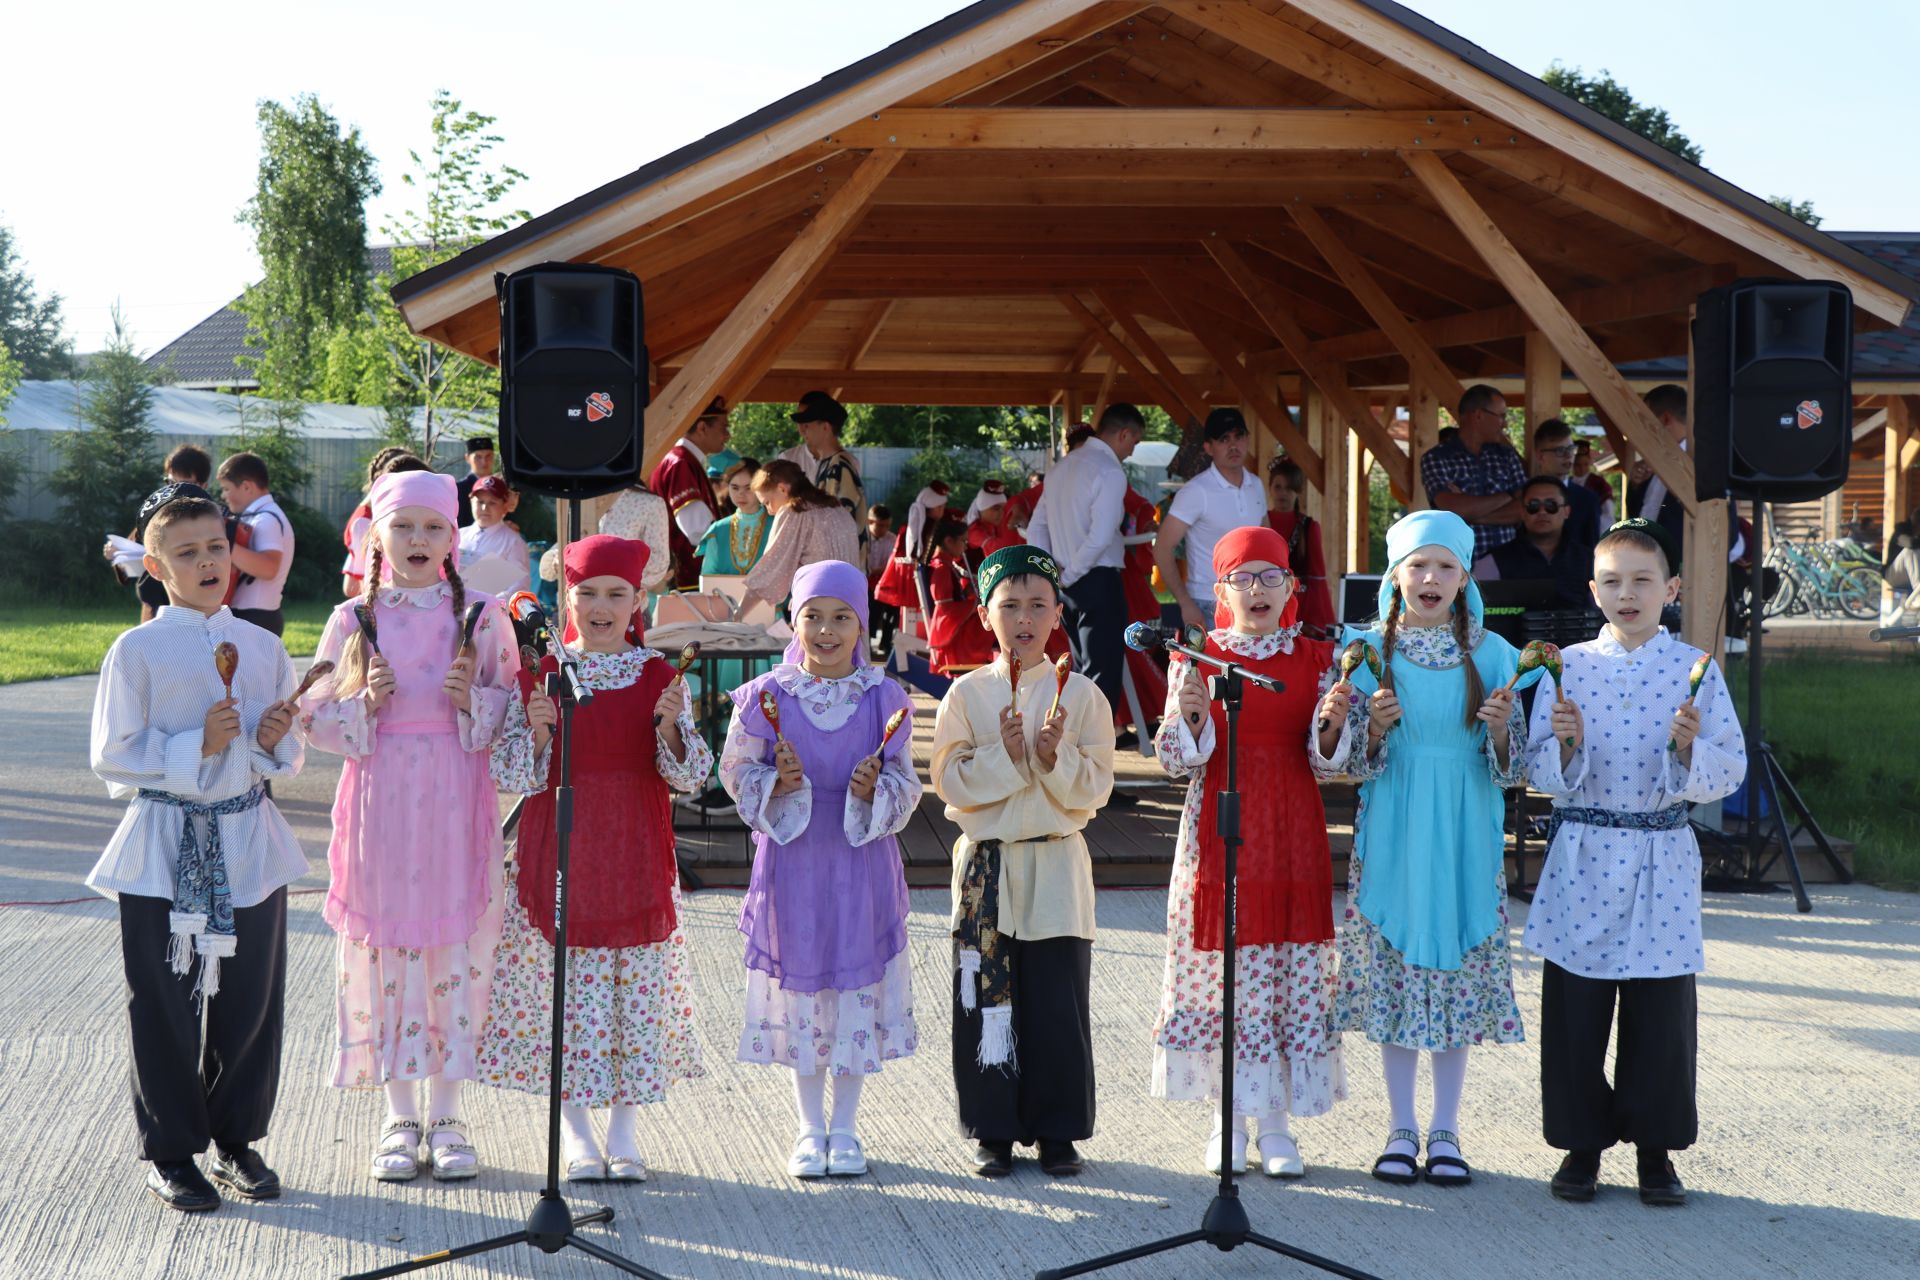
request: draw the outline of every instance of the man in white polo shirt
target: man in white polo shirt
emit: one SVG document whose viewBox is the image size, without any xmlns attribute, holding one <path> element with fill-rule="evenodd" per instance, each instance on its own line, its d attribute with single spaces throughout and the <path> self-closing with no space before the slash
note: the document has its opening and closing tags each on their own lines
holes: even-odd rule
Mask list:
<svg viewBox="0 0 1920 1280">
<path fill-rule="evenodd" d="M 1212 410 L 1205 423 L 1203 448 L 1214 464 L 1180 489 L 1160 524 L 1153 555 L 1162 580 L 1173 593 L 1186 623 L 1211 630 L 1214 609 L 1212 560 L 1215 543 L 1230 530 L 1266 523 L 1266 495 L 1261 481 L 1246 466 L 1250 441 L 1245 421 L 1239 409 L 1223 407 Z M 1186 546 L 1184 580 L 1175 563 L 1175 552 L 1184 538 Z"/>
<path fill-rule="evenodd" d="M 258 455 L 245 452 L 227 457 L 218 469 L 217 479 L 223 501 L 237 522 L 230 559 L 238 579 L 229 604 L 233 615 L 281 636 L 283 629 L 282 600 L 295 549 L 291 524 L 272 496 L 267 465 Z"/>
</svg>

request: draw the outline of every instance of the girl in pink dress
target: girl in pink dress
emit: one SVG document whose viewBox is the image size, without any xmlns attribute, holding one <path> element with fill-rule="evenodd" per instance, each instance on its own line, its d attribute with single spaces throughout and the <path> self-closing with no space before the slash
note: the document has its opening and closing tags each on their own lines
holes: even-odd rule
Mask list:
<svg viewBox="0 0 1920 1280">
<path fill-rule="evenodd" d="M 302 702 L 301 727 L 310 744 L 346 757 L 333 809 L 325 919 L 337 932 L 338 1045 L 332 1084 L 345 1088 L 385 1088 L 389 1112 L 372 1159 L 374 1179 L 410 1181 L 426 1163 L 437 1179 L 472 1178 L 480 1163 L 459 1116 L 460 1083 L 476 1075 L 476 1043 L 487 1008 L 492 952 L 501 930 L 503 848 L 488 756 L 516 691 L 512 627 L 498 603 L 476 593 L 479 616 L 463 645 L 468 600 L 457 571 L 457 490 L 453 478 L 428 471 L 381 476 L 368 495 L 373 525 L 364 594 L 342 602 L 328 620 L 315 658 L 339 664 Z M 427 1154 L 421 1158 L 420 1080 L 428 1080 Z"/>
</svg>

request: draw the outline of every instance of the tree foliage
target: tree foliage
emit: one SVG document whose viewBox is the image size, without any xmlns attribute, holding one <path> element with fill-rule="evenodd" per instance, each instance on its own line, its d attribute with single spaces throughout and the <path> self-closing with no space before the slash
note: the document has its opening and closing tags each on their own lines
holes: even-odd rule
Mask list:
<svg viewBox="0 0 1920 1280">
<path fill-rule="evenodd" d="M 1815 212 L 1813 204 L 1810 200 L 1796 201 L 1787 196 L 1774 195 L 1768 197 L 1768 203 L 1775 208 L 1817 229 L 1822 223 L 1824 219 Z"/>
<path fill-rule="evenodd" d="M 73 341 L 62 337 L 61 297 L 56 293 L 39 298 L 32 279 L 18 255 L 10 228 L 0 223 L 0 344 L 9 350 L 19 378 L 36 380 L 68 378 L 73 372 Z"/>
<path fill-rule="evenodd" d="M 1676 127 L 1664 109 L 1640 103 L 1626 87 L 1614 80 L 1609 71 L 1602 69 L 1595 77 L 1588 77 L 1577 67 L 1569 68 L 1556 59 L 1541 77 L 1545 83 L 1577 101 L 1694 164 L 1702 164 L 1703 151 Z"/>
<path fill-rule="evenodd" d="M 50 478 L 50 486 L 60 498 L 66 521 L 76 536 L 97 546 L 101 534 L 131 527 L 143 497 L 155 486 L 159 472 L 155 435 L 149 423 L 154 391 L 142 358 L 116 306 L 113 315 L 113 334 L 105 349 L 90 359 L 78 413 L 83 429 L 62 433 L 55 445 L 60 460 Z"/>
<path fill-rule="evenodd" d="M 5 411 L 21 380 L 20 366 L 14 359 L 4 338 L 0 338 L 0 504 L 10 499 L 17 488 L 23 472 L 23 463 L 14 445 L 11 431 L 7 429 Z"/>
<path fill-rule="evenodd" d="M 302 94 L 290 106 L 264 99 L 258 106 L 261 147 L 256 193 L 236 218 L 253 230 L 264 278 L 246 291 L 240 303 L 261 354 L 242 359 L 253 367 L 265 395 L 297 398 L 313 394 L 319 379 L 317 354 L 334 328 L 359 322 L 368 298 L 366 201 L 381 191 L 375 159 L 362 143 L 359 128 L 344 128 L 313 94 Z"/>
</svg>

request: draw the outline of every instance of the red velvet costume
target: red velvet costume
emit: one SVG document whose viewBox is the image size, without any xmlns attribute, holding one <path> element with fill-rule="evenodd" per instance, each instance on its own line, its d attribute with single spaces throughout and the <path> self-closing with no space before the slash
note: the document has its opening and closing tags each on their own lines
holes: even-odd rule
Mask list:
<svg viewBox="0 0 1920 1280">
<path fill-rule="evenodd" d="M 1330 628 L 1337 625 L 1326 575 L 1320 522 L 1308 521 L 1304 539 L 1305 561 L 1297 570 L 1296 588 L 1300 620 L 1310 626 Z M 1283 513 L 1269 510 L 1268 525 L 1293 547 L 1301 515 L 1297 512 Z"/>
<path fill-rule="evenodd" d="M 648 488 L 665 501 L 670 512 L 674 517 L 691 502 L 703 502 L 711 516 L 718 516 L 718 506 L 713 488 L 702 463 L 682 444 L 675 444 L 648 477 Z M 697 588 L 700 575 L 700 561 L 691 542 L 680 528 L 677 519 L 670 519 L 668 533 L 669 548 L 673 562 L 674 584 L 679 589 Z"/>
<path fill-rule="evenodd" d="M 941 552 L 935 554 L 929 566 L 930 590 L 933 608 L 930 630 L 930 667 L 936 674 L 958 674 L 993 661 L 997 651 L 995 638 L 979 621 L 977 610 L 980 602 L 971 571 L 963 560 L 954 561 Z"/>
</svg>

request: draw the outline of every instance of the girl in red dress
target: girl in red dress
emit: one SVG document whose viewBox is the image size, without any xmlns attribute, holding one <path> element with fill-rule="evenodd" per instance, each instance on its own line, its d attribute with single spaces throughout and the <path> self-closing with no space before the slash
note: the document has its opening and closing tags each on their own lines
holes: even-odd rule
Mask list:
<svg viewBox="0 0 1920 1280">
<path fill-rule="evenodd" d="M 1296 464 L 1283 455 L 1274 458 L 1268 468 L 1269 509 L 1268 524 L 1286 540 L 1291 561 L 1298 578 L 1299 617 L 1308 627 L 1332 629 L 1336 621 L 1326 575 L 1320 524 L 1297 509 L 1304 490 L 1304 474 Z"/>
<path fill-rule="evenodd" d="M 943 521 L 929 539 L 934 549 L 929 565 L 929 589 L 933 607 L 929 637 L 931 649 L 930 665 L 935 674 L 957 675 L 994 661 L 996 649 L 995 639 L 980 622 L 978 610 L 980 603 L 967 555 L 968 528 L 957 521 Z"/>
<path fill-rule="evenodd" d="M 1205 651 L 1282 682 L 1282 694 L 1247 686 L 1239 724 L 1237 773 L 1243 836 L 1237 875 L 1235 1103 L 1231 1158 L 1236 1172 L 1246 1166 L 1248 1115 L 1258 1116 L 1258 1165 L 1272 1177 L 1302 1177 L 1305 1168 L 1289 1128 L 1289 1116 L 1320 1116 L 1347 1095 L 1344 1064 L 1332 1017 L 1336 975 L 1330 855 L 1323 806 L 1306 751 L 1333 645 L 1301 637 L 1286 541 L 1268 527 L 1245 527 L 1222 536 L 1214 550 L 1216 613 Z M 1176 654 L 1169 672 L 1170 691 L 1155 746 L 1170 775 L 1189 778 L 1168 900 L 1167 963 L 1154 1035 L 1152 1094 L 1169 1099 L 1220 1098 L 1221 1070 L 1224 845 L 1215 825 L 1219 793 L 1225 786 L 1225 712 L 1205 696 L 1202 671 Z M 1209 1172 L 1219 1172 L 1221 1116 L 1216 1105 L 1214 1128 L 1203 1159 Z"/>
</svg>

